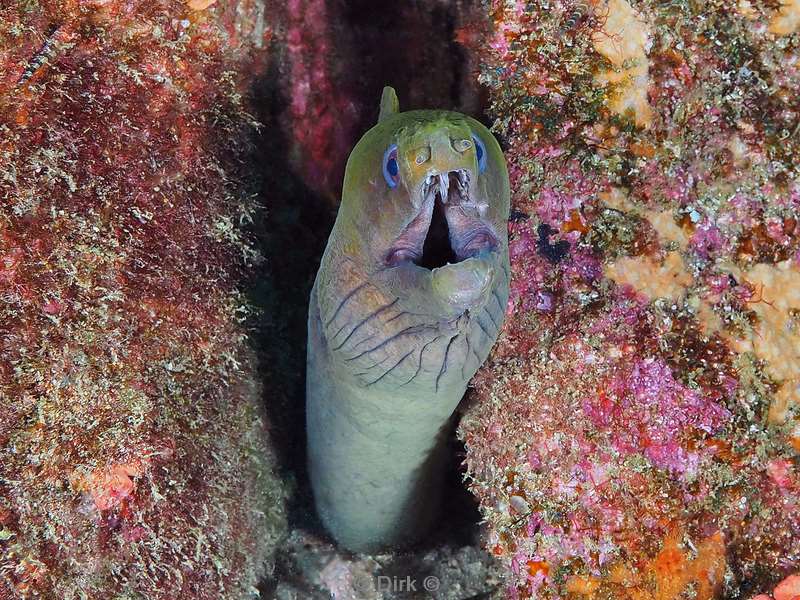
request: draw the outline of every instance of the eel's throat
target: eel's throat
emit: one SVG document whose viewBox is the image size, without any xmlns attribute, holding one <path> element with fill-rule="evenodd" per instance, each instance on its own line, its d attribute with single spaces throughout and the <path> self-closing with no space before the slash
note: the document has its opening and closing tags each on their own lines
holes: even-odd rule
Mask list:
<svg viewBox="0 0 800 600">
<path fill-rule="evenodd" d="M 476 201 L 470 170 L 460 169 L 441 173 L 431 173 L 418 187 L 417 193 L 421 196 L 420 210 L 386 253 L 385 264 L 391 268 L 409 262 L 430 270 L 461 262 L 484 251 L 492 251 L 498 246 L 498 239 L 490 224 L 484 220 L 485 204 Z"/>
</svg>

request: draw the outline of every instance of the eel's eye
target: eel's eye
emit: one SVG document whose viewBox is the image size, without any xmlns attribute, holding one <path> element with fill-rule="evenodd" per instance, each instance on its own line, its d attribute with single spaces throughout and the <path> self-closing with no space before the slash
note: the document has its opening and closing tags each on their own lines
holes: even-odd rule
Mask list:
<svg viewBox="0 0 800 600">
<path fill-rule="evenodd" d="M 397 160 L 397 144 L 393 144 L 388 147 L 384 154 L 383 161 L 383 174 L 386 181 L 390 188 L 395 188 L 399 181 L 399 168 Z"/>
<path fill-rule="evenodd" d="M 483 143 L 478 136 L 473 133 L 472 138 L 475 143 L 475 146 L 479 169 L 479 173 L 483 173 L 486 168 L 486 154 L 485 147 Z"/>
</svg>

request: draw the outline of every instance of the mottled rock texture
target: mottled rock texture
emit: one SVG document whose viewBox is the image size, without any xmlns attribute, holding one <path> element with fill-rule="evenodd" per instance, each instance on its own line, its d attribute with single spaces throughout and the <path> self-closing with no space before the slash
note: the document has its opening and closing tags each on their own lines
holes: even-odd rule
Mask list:
<svg viewBox="0 0 800 600">
<path fill-rule="evenodd" d="M 464 546 L 454 543 L 439 543 L 433 548 L 400 553 L 361 554 L 355 555 L 339 549 L 307 531 L 296 529 L 286 539 L 285 550 L 278 558 L 279 579 L 274 588 L 267 591 L 267 597 L 279 600 L 407 600 L 415 599 L 458 600 L 477 598 L 488 600 L 500 600 L 505 597 L 500 565 L 474 544 Z"/>
<path fill-rule="evenodd" d="M 482 56 L 481 81 L 489 87 L 496 132 L 506 143 L 512 181 L 511 257 L 513 280 L 505 329 L 491 360 L 474 382 L 476 389 L 459 431 L 467 446 L 468 482 L 490 527 L 488 547 L 507 564 L 510 597 L 679 598 L 735 597 L 766 589 L 800 568 L 800 497 L 798 401 L 800 394 L 800 250 L 798 165 L 800 161 L 800 45 L 794 4 L 721 0 L 692 2 L 534 0 L 491 3 L 492 26 L 483 45 L 469 29 L 460 37 Z"/>
<path fill-rule="evenodd" d="M 3 598 L 228 599 L 249 597 L 271 561 L 276 540 L 285 527 L 284 487 L 276 478 L 246 326 L 250 310 L 241 291 L 249 267 L 260 259 L 243 230 L 254 215 L 248 142 L 256 128 L 242 95 L 264 65 L 271 31 L 264 3 L 256 2 L 74 1 L 6 2 L 0 10 L 0 594 Z"/>
</svg>

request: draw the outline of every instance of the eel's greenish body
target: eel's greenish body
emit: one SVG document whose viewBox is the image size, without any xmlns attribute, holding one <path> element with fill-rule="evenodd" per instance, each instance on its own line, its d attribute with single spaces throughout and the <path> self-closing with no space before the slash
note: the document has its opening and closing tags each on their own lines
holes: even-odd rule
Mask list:
<svg viewBox="0 0 800 600">
<path fill-rule="evenodd" d="M 363 136 L 348 159 L 340 208 L 311 293 L 308 326 L 307 383 L 307 432 L 310 475 L 316 507 L 323 524 L 341 545 L 357 552 L 409 545 L 428 530 L 440 506 L 446 437 L 452 425 L 451 417 L 473 375 L 487 357 L 503 322 L 509 287 L 507 224 L 509 208 L 508 173 L 499 143 L 481 123 L 462 114 L 444 111 L 398 111 L 394 90 L 385 87 L 379 123 Z M 396 170 L 395 187 L 390 186 L 385 162 L 395 144 Z"/>
</svg>

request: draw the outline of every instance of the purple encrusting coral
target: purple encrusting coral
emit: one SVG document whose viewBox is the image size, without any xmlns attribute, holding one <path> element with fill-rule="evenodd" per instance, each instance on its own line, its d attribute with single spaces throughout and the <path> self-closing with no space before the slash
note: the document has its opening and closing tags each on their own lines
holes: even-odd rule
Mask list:
<svg viewBox="0 0 800 600">
<path fill-rule="evenodd" d="M 285 524 L 284 493 L 267 440 L 253 358 L 247 344 L 244 321 L 250 311 L 239 287 L 258 254 L 242 231 L 255 210 L 246 187 L 248 144 L 254 125 L 241 95 L 262 67 L 270 31 L 264 20 L 266 7 L 257 0 L 220 4 L 202 1 L 13 2 L 0 8 L 0 345 L 0 596 L 7 598 L 249 598 L 270 560 Z"/>
<path fill-rule="evenodd" d="M 605 0 L 589 1 L 492 2 L 492 30 L 483 46 L 464 36 L 482 58 L 480 79 L 489 86 L 496 131 L 505 140 L 513 189 L 510 249 L 513 275 L 506 328 L 486 368 L 475 378 L 475 392 L 459 429 L 467 445 L 468 478 L 489 526 L 489 548 L 506 562 L 511 597 L 707 598 L 765 589 L 800 568 L 800 423 L 797 416 L 800 393 L 800 294 L 799 161 L 800 21 L 796 5 L 724 0 L 700 3 Z"/>
<path fill-rule="evenodd" d="M 697 452 L 688 452 L 679 444 L 693 428 L 713 435 L 729 420 L 729 412 L 721 405 L 674 380 L 668 366 L 661 359 L 634 359 L 632 366 L 620 365 L 621 374 L 605 384 L 603 390 L 584 400 L 582 410 L 597 432 L 614 434 L 608 441 L 609 445 L 621 459 L 640 453 L 653 465 L 684 477 L 696 478 L 700 457 Z M 624 431 L 613 431 L 614 422 L 628 422 L 637 426 Z"/>
</svg>

